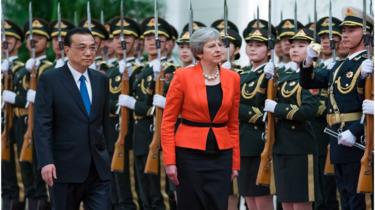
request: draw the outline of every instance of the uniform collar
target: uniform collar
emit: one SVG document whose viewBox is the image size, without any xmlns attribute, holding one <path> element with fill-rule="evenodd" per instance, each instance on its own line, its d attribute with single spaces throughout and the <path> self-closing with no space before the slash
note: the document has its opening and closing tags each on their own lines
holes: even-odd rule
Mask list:
<svg viewBox="0 0 375 210">
<path fill-rule="evenodd" d="M 19 58 L 17 57 L 19 56 L 16 55 L 8 57 L 8 59 L 11 63 L 12 62 L 17 59 Z"/>
<path fill-rule="evenodd" d="M 255 69 L 253 68 L 252 67 L 251 71 L 256 72 L 260 69 L 264 67 L 267 63 L 264 63 L 262 64 L 256 68 Z"/>
<path fill-rule="evenodd" d="M 359 51 L 350 55 L 348 55 L 347 59 L 350 60 L 354 59 L 356 57 L 362 53 L 366 51 L 367 50 L 361 50 L 363 51 Z"/>
<path fill-rule="evenodd" d="M 46 59 L 48 57 L 45 55 L 41 55 L 41 56 L 34 58 L 39 61 Z"/>
</svg>

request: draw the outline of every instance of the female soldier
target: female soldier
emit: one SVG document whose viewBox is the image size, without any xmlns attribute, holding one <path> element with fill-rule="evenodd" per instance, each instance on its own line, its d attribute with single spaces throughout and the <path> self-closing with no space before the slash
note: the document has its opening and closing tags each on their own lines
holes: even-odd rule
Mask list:
<svg viewBox="0 0 375 210">
<path fill-rule="evenodd" d="M 309 121 L 313 119 L 318 108 L 318 98 L 312 95 L 308 90 L 304 90 L 299 84 L 299 66 L 306 57 L 306 48 L 313 39 L 313 32 L 308 29 L 301 29 L 298 33 L 291 38 L 290 58 L 295 64 L 284 71 L 279 72 L 277 96 L 277 101 L 266 99 L 264 111 L 271 112 L 278 118 L 276 132 L 275 134 L 276 138 L 273 150 L 274 154 L 273 159 L 275 176 L 276 192 L 278 199 L 282 202 L 283 210 L 306 210 L 313 209 L 311 203 L 317 199 L 314 187 L 315 180 L 317 176 L 316 153 L 316 147 L 315 138 L 312 127 Z M 265 68 L 265 72 L 270 78 L 274 73 L 274 69 L 272 63 L 268 63 Z"/>
<path fill-rule="evenodd" d="M 241 169 L 239 175 L 239 185 L 240 195 L 244 196 L 248 207 L 253 210 L 273 210 L 273 206 L 272 197 L 270 193 L 269 187 L 257 186 L 256 181 L 260 160 L 260 155 L 264 146 L 264 141 L 261 134 L 265 131 L 264 123 L 262 120 L 264 103 L 266 96 L 267 79 L 265 77 L 263 70 L 268 60 L 270 53 L 267 47 L 267 30 L 263 28 L 252 28 L 250 23 L 244 32 L 249 31 L 244 37 L 247 43 L 246 50 L 248 56 L 251 61 L 251 71 L 246 71 L 241 73 L 241 93 L 239 117 L 240 119 L 240 140 L 241 162 Z M 264 25 L 268 25 L 265 21 Z"/>
</svg>

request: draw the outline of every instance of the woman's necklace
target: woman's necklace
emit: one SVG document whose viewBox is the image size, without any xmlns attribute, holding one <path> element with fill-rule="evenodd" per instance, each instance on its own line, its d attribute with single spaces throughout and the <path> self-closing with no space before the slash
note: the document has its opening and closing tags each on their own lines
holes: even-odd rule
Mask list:
<svg viewBox="0 0 375 210">
<path fill-rule="evenodd" d="M 204 78 L 209 81 L 211 81 L 217 79 L 219 75 L 219 71 L 218 67 L 216 67 L 216 71 L 214 75 L 210 75 L 205 73 L 203 73 Z"/>
</svg>

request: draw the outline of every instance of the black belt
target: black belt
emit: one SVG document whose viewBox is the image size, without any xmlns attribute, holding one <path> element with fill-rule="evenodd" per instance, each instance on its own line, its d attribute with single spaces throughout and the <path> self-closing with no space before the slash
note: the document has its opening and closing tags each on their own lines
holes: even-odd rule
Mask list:
<svg viewBox="0 0 375 210">
<path fill-rule="evenodd" d="M 220 127 L 224 127 L 228 124 L 226 122 L 222 123 L 217 123 L 209 122 L 211 123 L 199 122 L 195 122 L 182 118 L 181 119 L 181 123 L 182 123 L 189 126 L 200 127 L 213 127 L 217 128 Z"/>
</svg>

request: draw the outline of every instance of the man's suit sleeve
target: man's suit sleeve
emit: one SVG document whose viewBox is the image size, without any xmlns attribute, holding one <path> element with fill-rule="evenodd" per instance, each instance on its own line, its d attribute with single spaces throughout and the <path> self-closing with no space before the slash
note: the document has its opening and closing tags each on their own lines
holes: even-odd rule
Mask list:
<svg viewBox="0 0 375 210">
<path fill-rule="evenodd" d="M 52 164 L 54 163 L 52 151 L 52 145 L 53 113 L 53 89 L 49 82 L 48 74 L 43 74 L 39 77 L 34 107 L 34 137 L 35 147 L 37 159 L 38 169 L 48 164 Z"/>
</svg>

